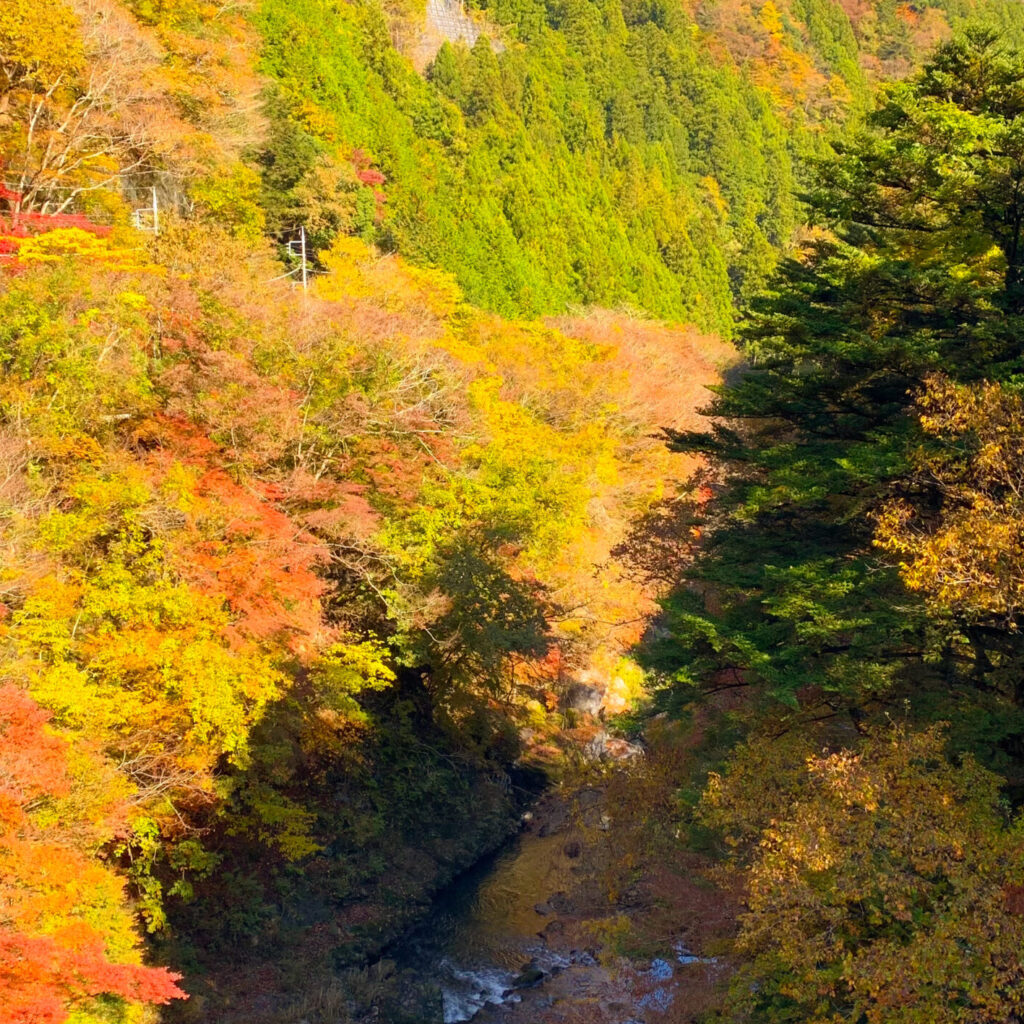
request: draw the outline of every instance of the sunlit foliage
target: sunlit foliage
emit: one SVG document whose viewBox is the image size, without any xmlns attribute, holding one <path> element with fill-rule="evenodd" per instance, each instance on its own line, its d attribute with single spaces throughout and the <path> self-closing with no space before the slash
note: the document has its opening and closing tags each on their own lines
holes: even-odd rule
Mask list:
<svg viewBox="0 0 1024 1024">
<path fill-rule="evenodd" d="M 893 728 L 874 733 L 854 751 L 816 752 L 805 737 L 786 742 L 755 740 L 737 750 L 724 776 L 713 776 L 702 804 L 703 822 L 724 832 L 743 871 L 747 910 L 741 920 L 738 947 L 749 959 L 732 983 L 728 1019 L 759 1022 L 806 1021 L 889 1024 L 1001 1022 L 1014 1019 L 1024 998 L 1024 981 L 1017 954 L 1024 932 L 1021 899 L 1022 846 L 1019 822 L 1008 819 L 998 795 L 1000 779 L 967 758 L 958 766 L 947 761 L 941 734 L 935 729 L 917 733 Z"/>
<path fill-rule="evenodd" d="M 123 879 L 92 857 L 97 839 L 102 839 L 104 818 L 116 809 L 123 792 L 92 746 L 75 751 L 47 728 L 48 715 L 19 688 L 7 683 L 0 690 L 0 930 L 0 1003 L 10 1024 L 60 1024 L 70 1016 L 84 1024 L 137 1021 L 141 1003 L 166 1003 L 184 995 L 175 983 L 181 975 L 141 966 L 133 915 L 125 897 Z"/>
</svg>

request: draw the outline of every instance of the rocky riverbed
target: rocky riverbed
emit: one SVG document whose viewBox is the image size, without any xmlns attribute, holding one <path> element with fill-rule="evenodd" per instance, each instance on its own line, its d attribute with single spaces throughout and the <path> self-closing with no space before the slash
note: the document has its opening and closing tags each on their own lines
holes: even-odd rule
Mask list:
<svg viewBox="0 0 1024 1024">
<path fill-rule="evenodd" d="M 422 988 L 424 1020 L 447 1024 L 650 1024 L 687 1021 L 708 1004 L 729 965 L 712 951 L 729 926 L 721 898 L 703 877 L 701 860 L 682 850 L 674 863 L 644 864 L 631 847 L 632 820 L 643 808 L 621 806 L 622 778 L 610 787 L 600 782 L 548 793 L 526 818 L 521 834 L 500 854 L 460 879 L 438 899 L 433 914 L 381 962 L 405 984 Z"/>
</svg>

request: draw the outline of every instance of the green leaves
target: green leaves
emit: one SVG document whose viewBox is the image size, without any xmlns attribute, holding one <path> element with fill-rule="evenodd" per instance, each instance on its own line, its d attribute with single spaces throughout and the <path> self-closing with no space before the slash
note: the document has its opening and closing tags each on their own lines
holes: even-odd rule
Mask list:
<svg viewBox="0 0 1024 1024">
<path fill-rule="evenodd" d="M 421 80 L 383 40 L 373 4 L 337 6 L 319 0 L 263 0 L 261 19 L 267 69 L 281 85 L 270 145 L 261 156 L 274 230 L 299 221 L 295 185 L 311 165 L 310 145 L 342 163 L 357 148 L 367 150 L 387 179 L 383 218 L 359 229 L 368 239 L 454 273 L 470 301 L 508 316 L 536 316 L 576 304 L 627 305 L 730 334 L 733 296 L 749 297 L 763 280 L 794 226 L 790 138 L 758 90 L 732 69 L 699 60 L 690 25 L 680 16 L 661 13 L 628 25 L 618 9 L 606 11 L 592 0 L 548 11 L 531 4 L 494 4 L 493 15 L 519 29 L 530 45 L 495 52 L 483 38 L 471 50 L 445 43 Z M 354 230 L 337 217 L 333 230 Z"/>
<path fill-rule="evenodd" d="M 730 670 L 790 705 L 798 693 L 806 704 L 859 705 L 914 677 L 948 685 L 957 675 L 953 660 L 935 660 L 921 602 L 906 594 L 897 573 L 871 547 L 875 514 L 895 496 L 926 504 L 932 500 L 913 455 L 922 435 L 911 404 L 931 372 L 940 369 L 959 381 L 1014 372 L 1020 357 L 1019 269 L 1024 162 L 1018 145 L 1024 131 L 1024 60 L 999 52 L 990 34 L 974 33 L 941 49 L 916 80 L 886 90 L 867 127 L 843 142 L 833 159 L 816 163 L 817 182 L 810 196 L 815 213 L 835 234 L 814 239 L 799 258 L 785 262 L 769 293 L 755 303 L 743 332 L 750 364 L 739 379 L 719 390 L 708 412 L 716 419 L 710 433 L 674 436 L 675 447 L 704 454 L 720 468 L 722 488 L 709 516 L 710 538 L 688 578 L 710 589 L 722 613 L 708 615 L 730 640 L 709 660 L 692 647 L 692 625 L 680 629 L 678 659 L 708 674 Z"/>
</svg>

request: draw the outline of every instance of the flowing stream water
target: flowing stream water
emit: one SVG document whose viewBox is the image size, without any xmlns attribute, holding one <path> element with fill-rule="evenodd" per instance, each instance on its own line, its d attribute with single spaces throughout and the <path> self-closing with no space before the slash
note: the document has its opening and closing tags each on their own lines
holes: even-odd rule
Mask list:
<svg viewBox="0 0 1024 1024">
<path fill-rule="evenodd" d="M 562 852 L 563 836 L 523 833 L 496 854 L 464 874 L 439 898 L 432 914 L 391 953 L 400 967 L 411 968 L 427 982 L 441 987 L 445 1024 L 457 1024 L 484 1016 L 489 1023 L 506 1020 L 502 1010 L 517 1006 L 538 981 L 578 964 L 595 962 L 585 951 L 564 952 L 549 948 L 540 933 L 545 921 L 535 908 L 551 894 L 569 887 L 571 864 Z"/>
<path fill-rule="evenodd" d="M 644 960 L 611 959 L 608 966 L 596 958 L 602 943 L 587 923 L 618 912 L 600 895 L 602 887 L 593 866 L 599 856 L 616 857 L 615 838 L 597 790 L 576 793 L 576 814 L 584 800 L 583 815 L 572 826 L 568 809 L 557 801 L 548 806 L 544 823 L 534 822 L 499 852 L 474 867 L 439 896 L 429 917 L 387 953 L 403 975 L 411 975 L 424 990 L 440 989 L 443 1024 L 546 1024 L 565 1020 L 571 1024 L 657 1024 L 694 993 L 694 985 L 710 986 L 719 972 L 717 959 L 693 955 L 680 939 L 668 940 L 659 954 Z M 590 829 L 578 828 L 590 818 Z M 439 1018 L 436 1003 L 431 1020 Z"/>
</svg>

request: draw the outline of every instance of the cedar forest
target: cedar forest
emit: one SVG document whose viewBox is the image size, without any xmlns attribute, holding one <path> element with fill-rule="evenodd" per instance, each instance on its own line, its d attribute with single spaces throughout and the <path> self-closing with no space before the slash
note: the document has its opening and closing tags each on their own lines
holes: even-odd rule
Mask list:
<svg viewBox="0 0 1024 1024">
<path fill-rule="evenodd" d="M 641 743 L 652 720 L 678 749 L 619 768 L 660 799 L 633 839 L 649 860 L 696 849 L 735 910 L 714 1000 L 690 1021 L 771 1024 L 1008 1024 L 1024 1014 L 1024 347 L 1024 7 L 1006 0 L 474 0 L 465 16 L 483 30 L 473 45 L 431 36 L 422 0 L 1 0 L 0 12 L 0 1019 L 6 1024 L 299 1021 L 281 1008 L 305 986 L 368 962 L 423 913 L 437 890 L 506 837 L 522 797 L 583 764 L 598 723 L 565 700 L 579 678 L 604 679 L 607 727 Z M 274 1010 L 226 1008 L 262 988 Z M 366 1020 L 354 996 L 325 1021 Z"/>
</svg>

